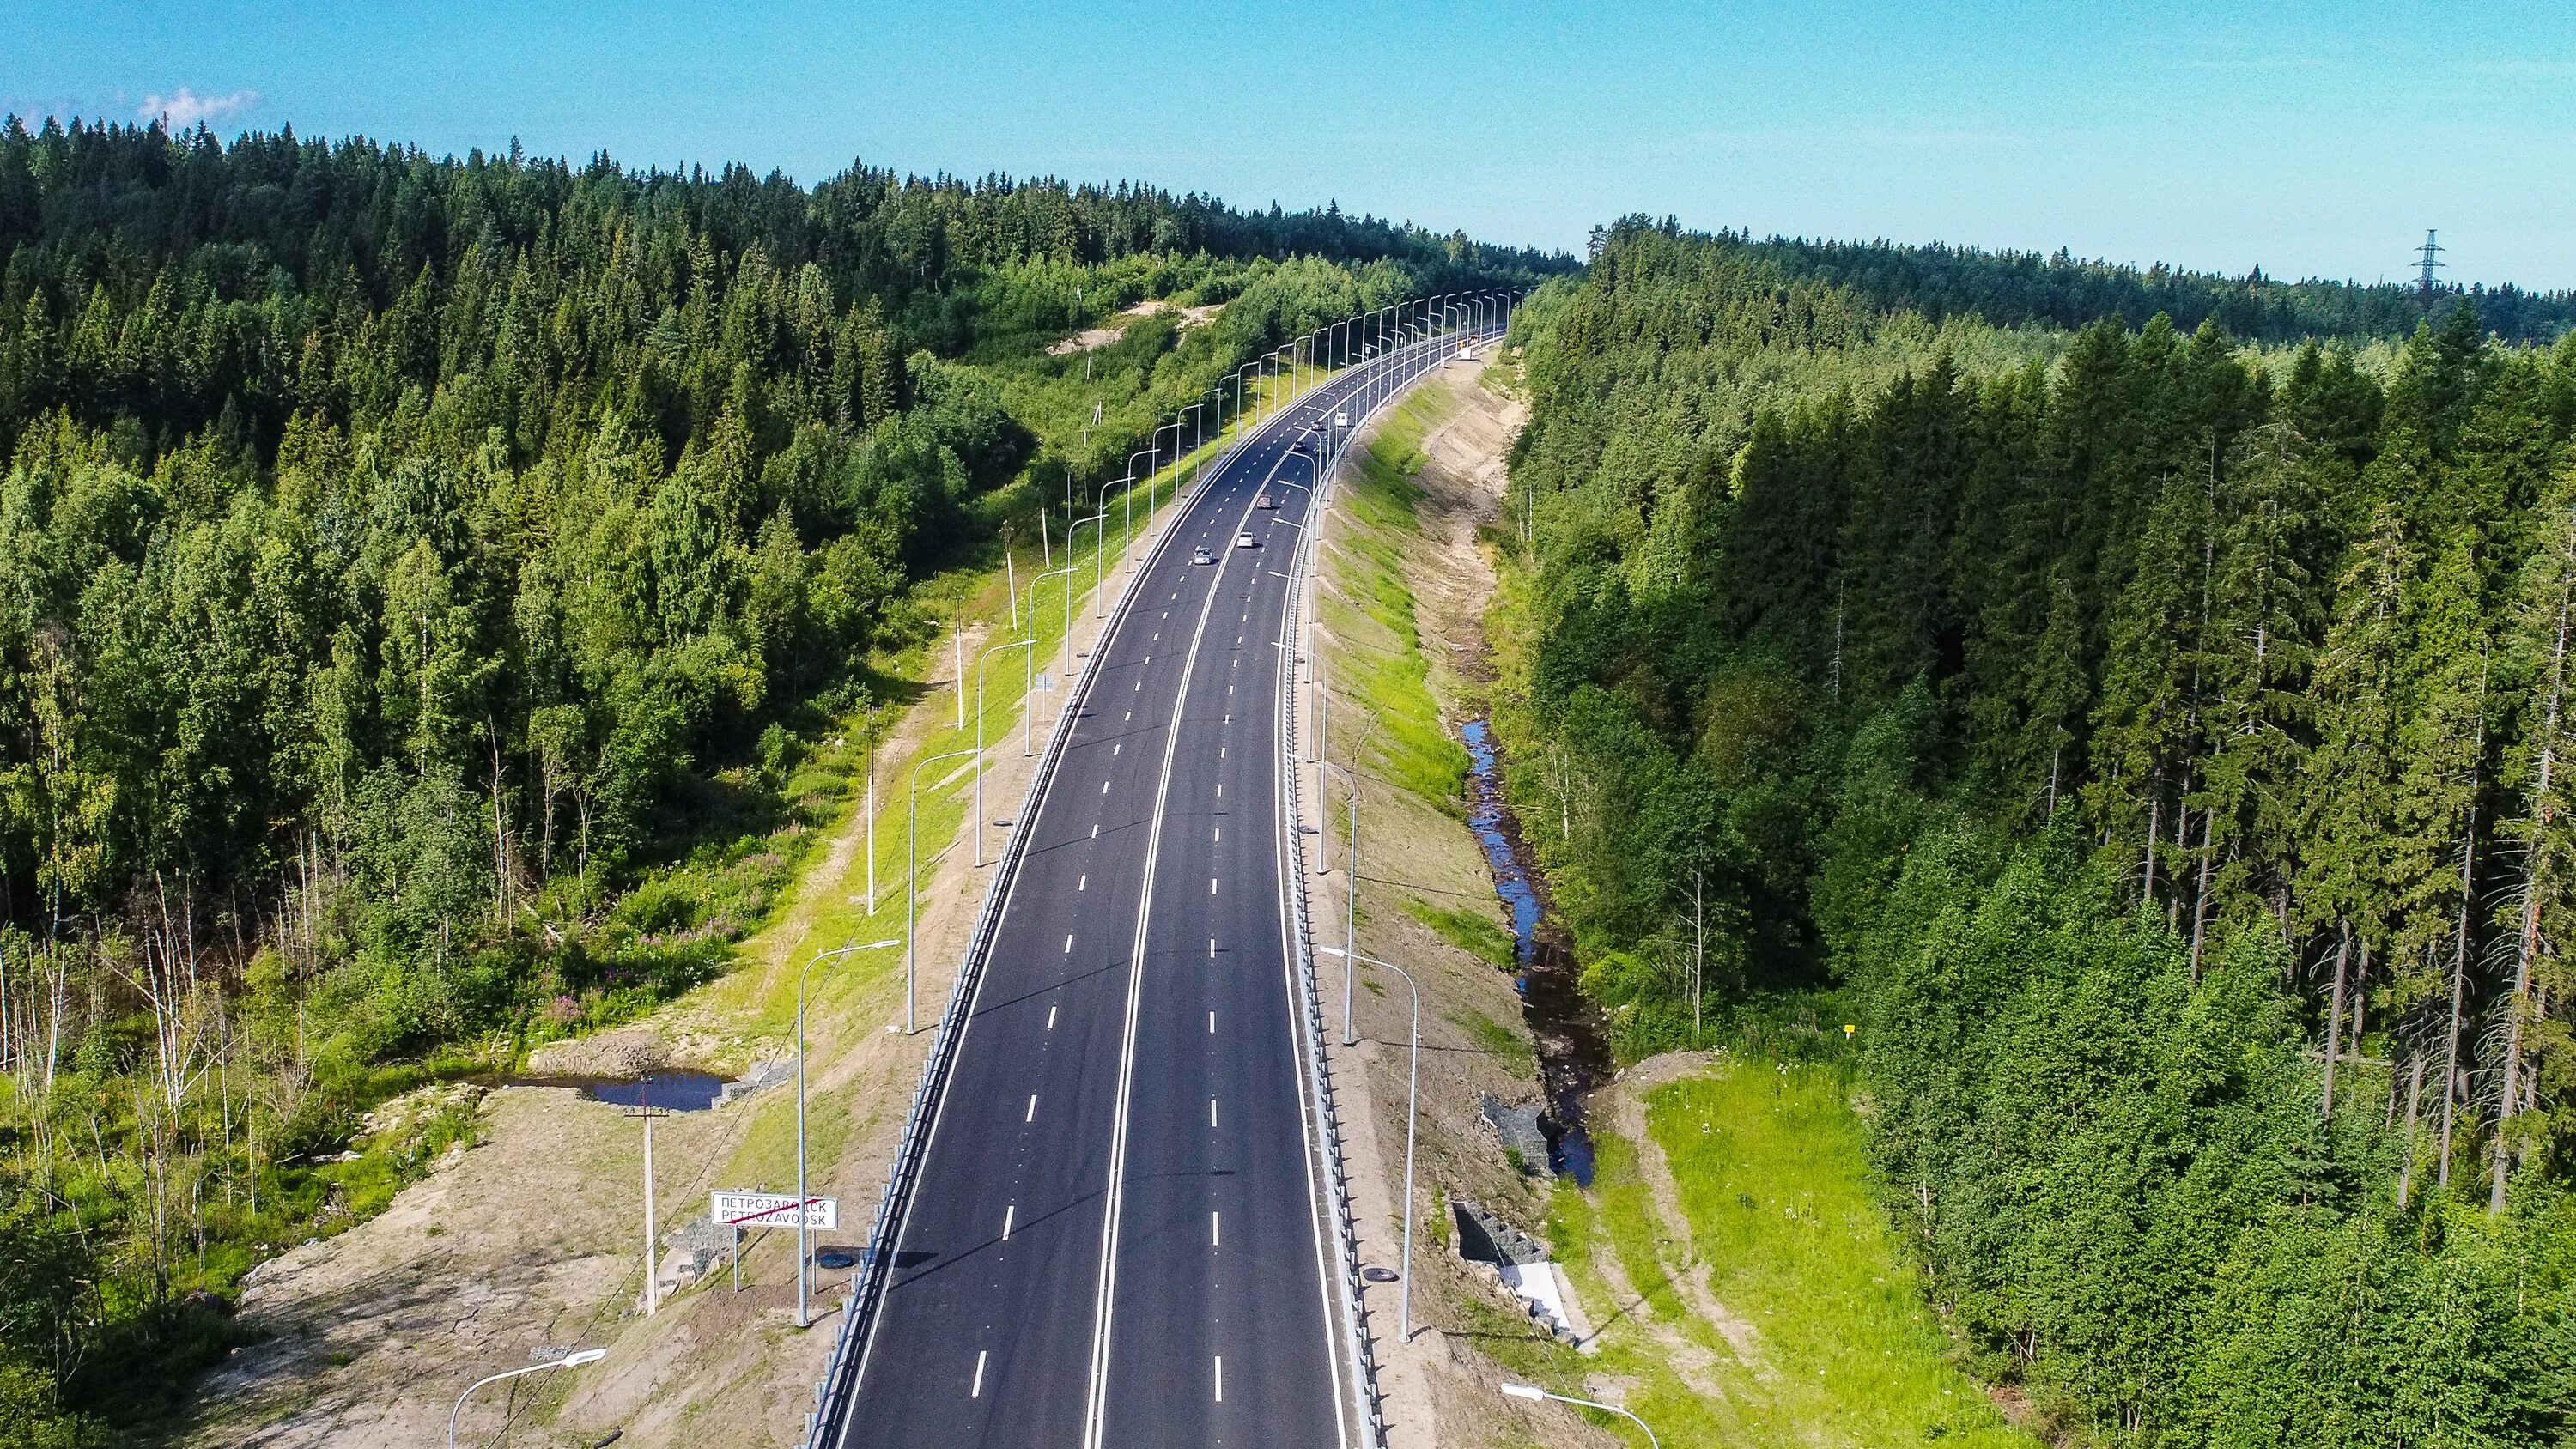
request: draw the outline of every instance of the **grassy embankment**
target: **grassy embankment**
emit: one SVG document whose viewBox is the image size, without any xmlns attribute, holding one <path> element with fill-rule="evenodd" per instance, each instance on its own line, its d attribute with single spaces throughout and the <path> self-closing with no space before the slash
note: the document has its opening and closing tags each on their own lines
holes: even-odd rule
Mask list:
<svg viewBox="0 0 2576 1449">
<path fill-rule="evenodd" d="M 1645 1143 L 1620 1135 L 1606 1110 L 1594 1113 L 1598 1167 L 1590 1190 L 1559 1186 L 1550 1230 L 1566 1269 L 1603 1330 L 1600 1357 L 1585 1365 L 1566 1352 L 1519 1366 L 1570 1392 L 1582 1392 L 1574 1373 L 1626 1381 L 1628 1403 L 1674 1448 L 1808 1440 L 1891 1448 L 1940 1440 L 1997 1448 L 2031 1444 L 1949 1359 L 1949 1339 L 1918 1290 L 1915 1269 L 1871 1193 L 1848 1063 L 1787 1063 L 1723 1053 L 1715 1066 L 1644 1094 Z"/>
<path fill-rule="evenodd" d="M 1328 641 L 1328 684 L 1335 696 L 1330 757 L 1343 762 L 1365 740 L 1364 772 L 1402 792 L 1403 800 L 1367 803 L 1363 854 L 1405 858 L 1423 833 L 1463 819 L 1464 782 L 1471 762 L 1443 716 L 1443 697 L 1461 714 L 1483 709 L 1483 685 L 1456 670 L 1447 651 L 1425 651 L 1412 551 L 1420 547 L 1425 439 L 1459 412 L 1458 396 L 1435 381 L 1418 386 L 1391 409 L 1345 470 L 1325 588 L 1317 592 L 1316 621 Z M 1402 910 L 1446 943 L 1499 969 L 1512 966 L 1514 945 L 1489 889 L 1461 898 L 1434 898 L 1418 891 L 1402 893 Z M 1515 1029 L 1482 1010 L 1460 1005 L 1450 1018 L 1478 1049 L 1508 1063 L 1515 1076 L 1535 1077 L 1535 1066 Z M 1360 927 L 1367 931 L 1372 892 L 1362 893 Z M 1329 811 L 1334 830 L 1346 829 L 1346 817 Z"/>
</svg>

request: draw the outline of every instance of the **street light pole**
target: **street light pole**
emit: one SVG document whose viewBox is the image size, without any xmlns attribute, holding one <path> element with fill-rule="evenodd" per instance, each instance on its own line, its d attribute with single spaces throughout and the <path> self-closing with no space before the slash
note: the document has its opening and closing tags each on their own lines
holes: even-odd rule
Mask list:
<svg viewBox="0 0 2576 1449">
<path fill-rule="evenodd" d="M 908 803 L 907 887 L 905 940 L 906 944 L 906 1006 L 904 1032 L 911 1035 L 916 1029 L 917 885 L 918 853 L 918 797 L 920 772 L 929 765 L 981 751 L 956 750 L 917 761 L 912 773 Z"/>
<path fill-rule="evenodd" d="M 1411 1277 L 1411 1252 L 1415 1219 L 1413 1186 L 1418 1108 L 1419 1052 L 1420 1046 L 1418 985 L 1408 971 L 1390 962 L 1345 952 L 1335 952 L 1344 955 L 1347 962 L 1355 960 L 1395 972 L 1406 982 L 1411 998 L 1412 1010 L 1403 1208 L 1404 1218 L 1399 1324 L 1399 1342 L 1410 1342 L 1409 1305 Z M 1321 947 L 1330 953 L 1333 948 Z"/>
<path fill-rule="evenodd" d="M 981 776 L 984 744 L 985 690 L 985 667 L 995 655 L 1014 649 L 1027 648 L 1034 652 L 1034 638 L 1006 642 L 984 652 L 979 658 L 976 668 L 976 706 L 975 710 L 976 754 L 974 781 L 974 863 L 979 868 L 985 864 L 981 856 L 981 834 L 984 827 L 984 808 Z M 1027 711 L 1024 707 L 1024 757 L 1029 749 L 1025 725 Z"/>
<path fill-rule="evenodd" d="M 579 1367 L 606 1357 L 607 1349 L 584 1349 L 560 1358 L 492 1375 L 474 1382 L 459 1396 L 452 1411 L 448 1434 L 449 1449 L 456 1449 L 458 1420 L 464 1403 L 476 1389 L 498 1381 L 545 1370 Z"/>
<path fill-rule="evenodd" d="M 1635 1414 L 1618 1406 L 1555 1393 L 1532 1385 L 1505 1381 L 1498 1386 L 1504 1396 L 1535 1401 L 1552 1400 L 1620 1415 L 1635 1423 L 1646 1435 L 1652 1449 L 1660 1449 L 1660 1444 L 1651 1427 Z"/>
<path fill-rule="evenodd" d="M 1343 1046 L 1354 1044 L 1353 1013 L 1355 938 L 1356 885 L 1358 859 L 1357 851 L 1360 793 L 1355 775 L 1351 771 L 1329 761 L 1319 761 L 1319 770 L 1329 770 L 1342 776 L 1348 792 L 1349 840 L 1345 863 L 1347 893 L 1345 914 L 1346 946 L 1343 952 L 1346 964 L 1344 988 L 1345 1010 Z M 1328 838 L 1328 825 L 1319 830 L 1319 859 Z M 1319 785 L 1319 807 L 1321 803 L 1321 790 Z"/>
<path fill-rule="evenodd" d="M 809 1270 L 808 1205 L 811 1200 L 808 1188 L 806 1113 L 807 1107 L 805 1025 L 807 980 L 814 966 L 827 959 L 897 944 L 896 937 L 878 941 L 846 946 L 814 955 L 800 971 L 796 1013 L 798 1246 L 797 1321 L 800 1330 L 811 1325 L 807 1304 Z"/>
<path fill-rule="evenodd" d="M 1069 551 L 1067 567 L 1054 569 L 1033 578 L 1029 592 L 1030 598 L 1029 610 L 1030 632 L 1035 635 L 1038 586 L 1047 578 L 1062 575 L 1067 579 L 1064 589 L 1065 597 L 1065 635 L 1063 643 L 1065 654 L 1064 672 L 1068 681 L 1071 673 L 1073 576 L 1078 570 Z M 1028 708 L 1033 712 L 1035 703 L 1033 696 L 1027 701 Z"/>
<path fill-rule="evenodd" d="M 1096 525 L 1099 529 L 1095 539 L 1095 581 L 1096 617 L 1105 616 L 1105 523 L 1107 516 L 1105 505 L 1099 513 L 1075 521 L 1068 529 L 1068 545 L 1069 559 L 1075 557 L 1072 552 L 1072 539 L 1076 530 L 1086 524 Z M 1072 605 L 1068 595 L 1068 609 Z"/>
</svg>

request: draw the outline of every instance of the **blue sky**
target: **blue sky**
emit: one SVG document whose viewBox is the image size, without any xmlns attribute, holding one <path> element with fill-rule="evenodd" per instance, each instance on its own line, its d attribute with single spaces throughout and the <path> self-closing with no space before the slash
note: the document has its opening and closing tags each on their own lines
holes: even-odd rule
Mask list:
<svg viewBox="0 0 2576 1449">
<path fill-rule="evenodd" d="M 813 182 L 860 158 L 901 170 L 1139 178 L 1248 205 L 1341 205 L 1507 242 L 1578 247 L 1590 225 L 1626 212 L 1673 213 L 1695 228 L 1963 242 L 2284 276 L 2400 277 L 2427 226 L 2440 226 L 2456 279 L 2576 286 L 2576 6 L 2529 4 L 2067 4 L 1860 0 L 1847 4 L 1243 4 L 1212 9 L 1161 3 L 922 5 L 787 3 L 527 6 L 423 0 L 396 5 L 214 4 L 175 0 L 0 0 L 0 110 L 116 117 L 205 114 L 221 134 L 290 122 L 305 134 L 363 133 L 458 154 L 473 145 L 584 157 L 602 147 L 628 165 L 744 162 Z"/>
</svg>

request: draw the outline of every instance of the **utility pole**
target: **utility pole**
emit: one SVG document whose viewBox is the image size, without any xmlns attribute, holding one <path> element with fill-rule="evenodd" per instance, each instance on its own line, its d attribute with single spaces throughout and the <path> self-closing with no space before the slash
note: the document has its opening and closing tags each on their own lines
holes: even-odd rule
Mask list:
<svg viewBox="0 0 2576 1449">
<path fill-rule="evenodd" d="M 1013 528 L 1007 521 L 1001 528 L 1006 568 L 1006 594 L 1009 604 L 1012 629 L 1018 631 L 1019 621 L 1016 598 L 1015 566 L 1011 551 Z"/>
<path fill-rule="evenodd" d="M 657 1255 L 658 1239 L 655 1204 L 653 1155 L 651 1123 L 656 1112 L 649 1103 L 650 1072 L 639 1080 L 639 1111 L 630 1115 L 639 1115 L 643 1118 L 644 1304 L 647 1315 L 652 1316 L 658 1309 L 658 1270 Z"/>
<path fill-rule="evenodd" d="M 875 773 L 876 754 L 880 736 L 878 707 L 872 702 L 865 711 L 864 726 L 868 730 L 866 756 L 866 846 L 867 858 L 866 914 L 875 915 L 877 894 L 876 859 L 876 819 L 877 815 Z"/>
</svg>

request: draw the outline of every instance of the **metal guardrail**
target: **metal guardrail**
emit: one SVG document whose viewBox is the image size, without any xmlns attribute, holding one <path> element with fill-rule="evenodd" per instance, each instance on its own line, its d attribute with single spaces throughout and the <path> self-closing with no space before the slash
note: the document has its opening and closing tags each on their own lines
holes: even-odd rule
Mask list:
<svg viewBox="0 0 2576 1449">
<path fill-rule="evenodd" d="M 1038 800 L 1057 767 L 1106 648 L 1099 643 L 1066 698 L 997 859 L 946 1006 L 941 1015 L 875 1216 L 862 1265 L 845 1300 L 840 1332 L 816 1386 L 803 1441 L 808 1449 L 824 1449 L 839 1430 L 855 1389 L 857 1361 L 888 1287 L 901 1220 L 921 1168 L 926 1123 L 939 1103 L 961 1041 L 965 1017 L 988 958 L 993 930 L 1036 814 L 1026 804 Z M 1345 1308 L 1355 1341 L 1354 1365 L 1369 1365 L 1359 1389 L 1376 1448 L 1383 1447 L 1383 1421 L 1376 1407 L 1374 1373 L 1359 1305 L 1355 1232 L 1341 1170 L 1337 1128 L 1329 1127 L 1329 1086 L 1318 1050 L 1319 1126 L 1332 1133 L 1327 1160 L 1337 1205 L 1343 1258 Z M 1115 633 L 1188 508 L 1178 497 L 1175 506 L 1122 587 L 1097 636 L 1103 642 Z M 1301 852 L 1296 891 L 1297 934 L 1308 1001 L 1310 1050 L 1317 1042 L 1313 960 L 1307 938 Z M 1285 408 L 1240 434 L 1197 472 L 1222 471 L 1242 449 L 1283 423 Z M 1445 332 L 1378 362 L 1389 369 L 1433 357 L 1456 336 Z M 1289 820 L 1294 845 L 1294 768 L 1289 769 Z M 1408 384 L 1428 369 L 1417 367 L 1403 382 Z M 1397 395 L 1392 388 L 1371 414 Z"/>
<path fill-rule="evenodd" d="M 1292 888 L 1289 893 L 1302 1008 L 1298 1017 L 1310 1068 L 1310 1091 L 1326 1178 L 1348 1343 L 1350 1391 L 1370 1449 L 1384 1449 L 1387 1430 L 1361 1276 L 1355 1216 L 1343 1163 L 1338 1114 L 1312 942 L 1297 780 L 1297 692 L 1294 688 L 1295 639 L 1304 611 L 1304 590 L 1320 547 L 1321 521 L 1340 470 L 1338 458 L 1334 472 L 1316 492 L 1289 585 L 1287 617 L 1291 687 L 1281 692 L 1279 759 L 1284 803 L 1281 825 Z M 1406 388 L 1430 370 L 1429 360 L 1450 338 L 1445 335 L 1418 355 L 1391 362 L 1389 367 L 1418 364 L 1363 412 L 1356 427 L 1397 400 Z M 1330 829 L 1319 799 L 1319 829 Z"/>
</svg>

